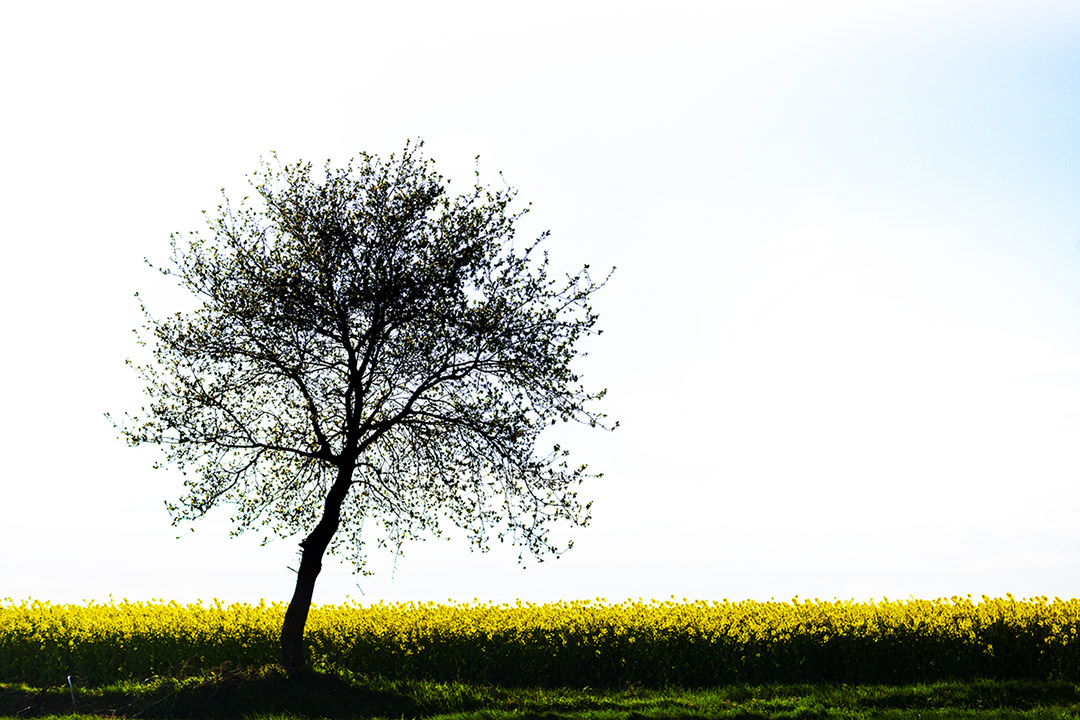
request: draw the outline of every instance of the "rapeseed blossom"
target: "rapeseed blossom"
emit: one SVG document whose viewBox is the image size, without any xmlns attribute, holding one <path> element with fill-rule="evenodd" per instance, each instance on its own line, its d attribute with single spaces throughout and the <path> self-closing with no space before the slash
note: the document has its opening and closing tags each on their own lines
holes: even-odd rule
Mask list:
<svg viewBox="0 0 1080 720">
<path fill-rule="evenodd" d="M 305 635 L 311 660 L 317 666 L 388 678 L 419 678 L 528 685 L 607 686 L 631 683 L 694 685 L 780 681 L 913 681 L 961 677 L 1037 677 L 1075 679 L 1080 673 L 1080 600 L 1010 597 L 858 602 L 793 599 L 789 602 L 657 600 L 610 603 L 603 599 L 544 603 L 393 603 L 326 605 L 312 608 Z M 166 601 L 71 605 L 9 600 L 0 604 L 0 680 L 54 685 L 70 673 L 85 684 L 158 675 L 183 676 L 227 665 L 260 665 L 275 662 L 284 603 L 184 605 Z"/>
</svg>

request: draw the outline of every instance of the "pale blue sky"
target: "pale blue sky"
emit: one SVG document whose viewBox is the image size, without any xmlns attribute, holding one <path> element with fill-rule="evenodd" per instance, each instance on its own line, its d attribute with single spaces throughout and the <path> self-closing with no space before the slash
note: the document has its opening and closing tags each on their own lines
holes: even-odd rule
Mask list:
<svg viewBox="0 0 1080 720">
<path fill-rule="evenodd" d="M 938 597 L 959 593 L 1080 596 L 1080 452 L 1080 6 L 1070 2 L 546 3 L 535 13 L 503 3 L 272 3 L 188 4 L 171 11 L 137 3 L 62 3 L 7 10 L 0 34 L 4 98 L 2 199 L 7 237 L 2 296 L 7 341 L 0 359 L 7 395 L 0 433 L 5 458 L 0 513 L 0 597 L 269 600 L 289 598 L 294 543 L 228 539 L 224 512 L 177 541 L 164 508 L 180 480 L 150 467 L 154 453 L 127 449 L 101 415 L 140 403 L 139 388 L 123 359 L 135 353 L 136 289 L 161 313 L 186 302 L 141 262 L 167 258 L 169 233 L 196 229 L 225 186 L 236 197 L 261 156 L 343 161 L 361 150 L 388 154 L 418 136 L 446 175 L 469 182 L 476 153 L 488 183 L 500 172 L 534 205 L 523 232 L 553 231 L 548 248 L 556 264 L 619 268 L 596 302 L 604 332 L 581 367 L 587 379 L 610 390 L 606 409 L 623 424 L 615 434 L 575 432 L 567 444 L 606 478 L 583 491 L 596 499 L 594 521 L 564 558 L 519 570 L 513 553 L 470 554 L 461 540 L 406 547 L 404 556 L 373 556 L 374 577 L 359 579 L 330 562 L 320 578 L 315 601 L 681 597 Z"/>
</svg>

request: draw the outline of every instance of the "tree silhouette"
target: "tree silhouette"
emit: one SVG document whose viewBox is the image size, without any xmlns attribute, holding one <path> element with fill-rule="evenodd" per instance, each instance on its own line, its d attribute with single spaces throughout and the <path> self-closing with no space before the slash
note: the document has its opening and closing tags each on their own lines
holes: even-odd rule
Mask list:
<svg viewBox="0 0 1080 720">
<path fill-rule="evenodd" d="M 361 526 L 376 519 L 380 545 L 395 545 L 426 534 L 440 535 L 446 522 L 464 529 L 474 545 L 486 550 L 494 538 L 515 542 L 540 559 L 571 547 L 551 538 L 552 522 L 587 525 L 591 504 L 578 501 L 577 488 L 589 475 L 585 465 L 570 466 L 566 449 L 539 450 L 540 431 L 562 420 L 605 426 L 605 416 L 593 408 L 605 391 L 587 392 L 571 368 L 582 337 L 599 333 L 589 298 L 605 283 L 592 280 L 587 267 L 558 281 L 550 277 L 547 254 L 536 250 L 547 234 L 519 249 L 514 246 L 514 226 L 527 209 L 512 213 L 513 188 L 493 192 L 476 182 L 468 193 L 455 197 L 416 143 L 385 161 L 365 153 L 344 168 L 314 172 L 310 163 L 264 162 L 250 181 L 258 195 L 234 208 L 227 198 L 208 219 L 209 234 L 172 235 L 172 266 L 160 269 L 202 301 L 196 311 L 155 319 L 143 304 L 147 321 L 139 340 L 153 349 L 153 361 L 136 367 L 152 403 L 116 424 L 131 445 L 156 444 L 185 475 L 183 496 L 169 506 L 175 523 L 195 519 L 221 503 L 234 505 L 234 533 L 262 525 L 281 537 L 303 534 L 295 591 L 283 622 L 280 661 L 288 669 L 306 665 L 303 631 L 324 552 L 343 552 L 362 570 L 365 554 Z"/>
</svg>

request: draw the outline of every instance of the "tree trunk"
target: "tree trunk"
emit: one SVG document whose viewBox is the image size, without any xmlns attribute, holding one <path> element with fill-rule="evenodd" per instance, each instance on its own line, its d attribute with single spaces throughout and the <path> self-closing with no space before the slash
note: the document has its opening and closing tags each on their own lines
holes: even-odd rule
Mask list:
<svg viewBox="0 0 1080 720">
<path fill-rule="evenodd" d="M 347 494 L 351 481 L 352 467 L 340 467 L 337 479 L 327 495 L 322 518 L 310 535 L 300 543 L 302 551 L 294 594 L 288 606 L 282 626 L 280 640 L 280 662 L 283 668 L 290 671 L 301 669 L 308 665 L 303 642 L 303 634 L 312 600 L 314 586 L 322 566 L 322 558 L 339 525 L 341 506 Z"/>
</svg>

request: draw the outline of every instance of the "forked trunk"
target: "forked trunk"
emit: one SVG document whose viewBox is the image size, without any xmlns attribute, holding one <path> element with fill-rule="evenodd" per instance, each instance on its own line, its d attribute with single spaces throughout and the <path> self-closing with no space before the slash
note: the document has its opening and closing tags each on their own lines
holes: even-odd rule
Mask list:
<svg viewBox="0 0 1080 720">
<path fill-rule="evenodd" d="M 297 670 L 308 666 L 303 640 L 303 635 L 312 600 L 315 582 L 321 570 L 323 556 L 339 526 L 341 506 L 349 489 L 352 473 L 351 469 L 340 468 L 337 480 L 328 493 L 325 503 L 323 517 L 308 537 L 300 543 L 302 550 L 300 566 L 297 573 L 297 581 L 293 596 L 288 606 L 282 626 L 280 640 L 280 664 L 287 670 Z"/>
</svg>

